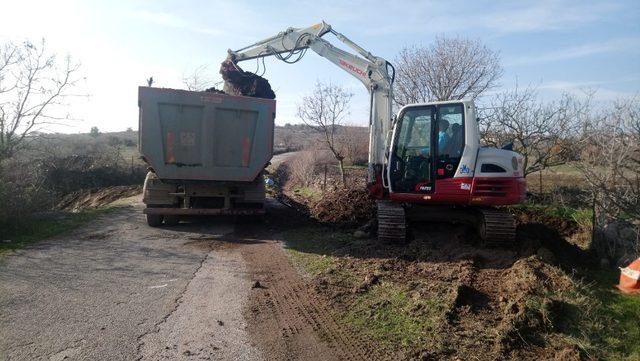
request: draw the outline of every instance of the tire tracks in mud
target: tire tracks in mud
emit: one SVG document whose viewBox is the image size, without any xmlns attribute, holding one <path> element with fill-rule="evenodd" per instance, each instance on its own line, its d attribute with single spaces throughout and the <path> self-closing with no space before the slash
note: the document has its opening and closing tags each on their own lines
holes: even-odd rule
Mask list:
<svg viewBox="0 0 640 361">
<path fill-rule="evenodd" d="M 290 263 L 279 242 L 275 241 L 266 241 L 262 243 L 253 244 L 243 248 L 243 255 L 251 271 L 263 287 L 253 289 L 247 319 L 252 326 L 250 332 L 254 335 L 253 339 L 259 342 L 268 359 L 283 360 L 301 359 L 330 360 L 347 360 L 351 361 L 387 359 L 382 355 L 377 355 L 375 346 L 365 341 L 336 321 L 328 304 L 316 295 L 312 287 L 305 282 Z"/>
</svg>

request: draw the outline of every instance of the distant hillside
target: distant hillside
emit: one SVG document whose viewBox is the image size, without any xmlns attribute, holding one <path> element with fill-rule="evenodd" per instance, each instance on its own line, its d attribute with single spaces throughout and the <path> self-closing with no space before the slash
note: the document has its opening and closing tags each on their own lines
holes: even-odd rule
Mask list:
<svg viewBox="0 0 640 361">
<path fill-rule="evenodd" d="M 57 156 L 70 155 L 83 155 L 89 153 L 94 153 L 101 148 L 110 151 L 120 151 L 122 158 L 130 160 L 133 155 L 134 162 L 138 163 L 139 154 L 137 150 L 138 140 L 138 131 L 132 130 L 131 131 L 109 132 L 94 134 L 87 133 L 71 134 L 56 133 L 50 134 L 38 134 L 32 141 L 27 156 L 33 156 L 43 152 L 47 153 L 54 152 Z M 302 124 L 287 124 L 283 126 L 276 126 L 274 134 L 274 152 L 279 153 L 310 148 L 318 148 L 324 140 L 323 136 L 306 125 Z M 367 142 L 367 127 L 352 127 L 340 126 L 337 132 L 355 142 Z"/>
</svg>

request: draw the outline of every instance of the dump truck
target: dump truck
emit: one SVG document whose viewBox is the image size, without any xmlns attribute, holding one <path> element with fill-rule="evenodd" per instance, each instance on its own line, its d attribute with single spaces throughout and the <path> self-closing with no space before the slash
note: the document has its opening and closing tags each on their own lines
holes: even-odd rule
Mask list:
<svg viewBox="0 0 640 361">
<path fill-rule="evenodd" d="M 263 174 L 272 157 L 275 111 L 275 100 L 271 99 L 229 95 L 218 92 L 205 92 L 149 87 L 139 87 L 139 150 L 143 159 L 149 166 L 143 189 L 144 212 L 149 226 L 172 225 L 179 222 L 181 215 L 264 215 L 265 189 Z"/>
</svg>

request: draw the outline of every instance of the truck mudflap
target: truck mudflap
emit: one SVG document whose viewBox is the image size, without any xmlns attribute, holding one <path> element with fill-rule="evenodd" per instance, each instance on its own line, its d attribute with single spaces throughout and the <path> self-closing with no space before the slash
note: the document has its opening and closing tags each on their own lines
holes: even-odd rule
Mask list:
<svg viewBox="0 0 640 361">
<path fill-rule="evenodd" d="M 204 209 L 192 208 L 165 208 L 160 207 L 156 208 L 145 208 L 143 211 L 144 214 L 167 215 L 265 215 L 265 208 L 260 209 L 258 208 L 252 209 L 210 209 L 202 208 Z"/>
</svg>

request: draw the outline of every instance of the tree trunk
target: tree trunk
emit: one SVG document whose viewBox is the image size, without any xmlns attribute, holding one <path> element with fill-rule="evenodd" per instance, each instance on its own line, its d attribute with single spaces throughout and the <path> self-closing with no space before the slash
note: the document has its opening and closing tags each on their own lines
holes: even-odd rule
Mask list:
<svg viewBox="0 0 640 361">
<path fill-rule="evenodd" d="M 539 192 L 541 197 L 543 193 L 542 179 L 543 177 L 542 172 L 542 168 L 539 172 Z"/>
<path fill-rule="evenodd" d="M 345 185 L 346 187 L 346 180 L 344 168 L 343 159 L 339 158 L 341 159 L 338 159 L 339 165 L 340 174 L 343 188 Z"/>
</svg>

